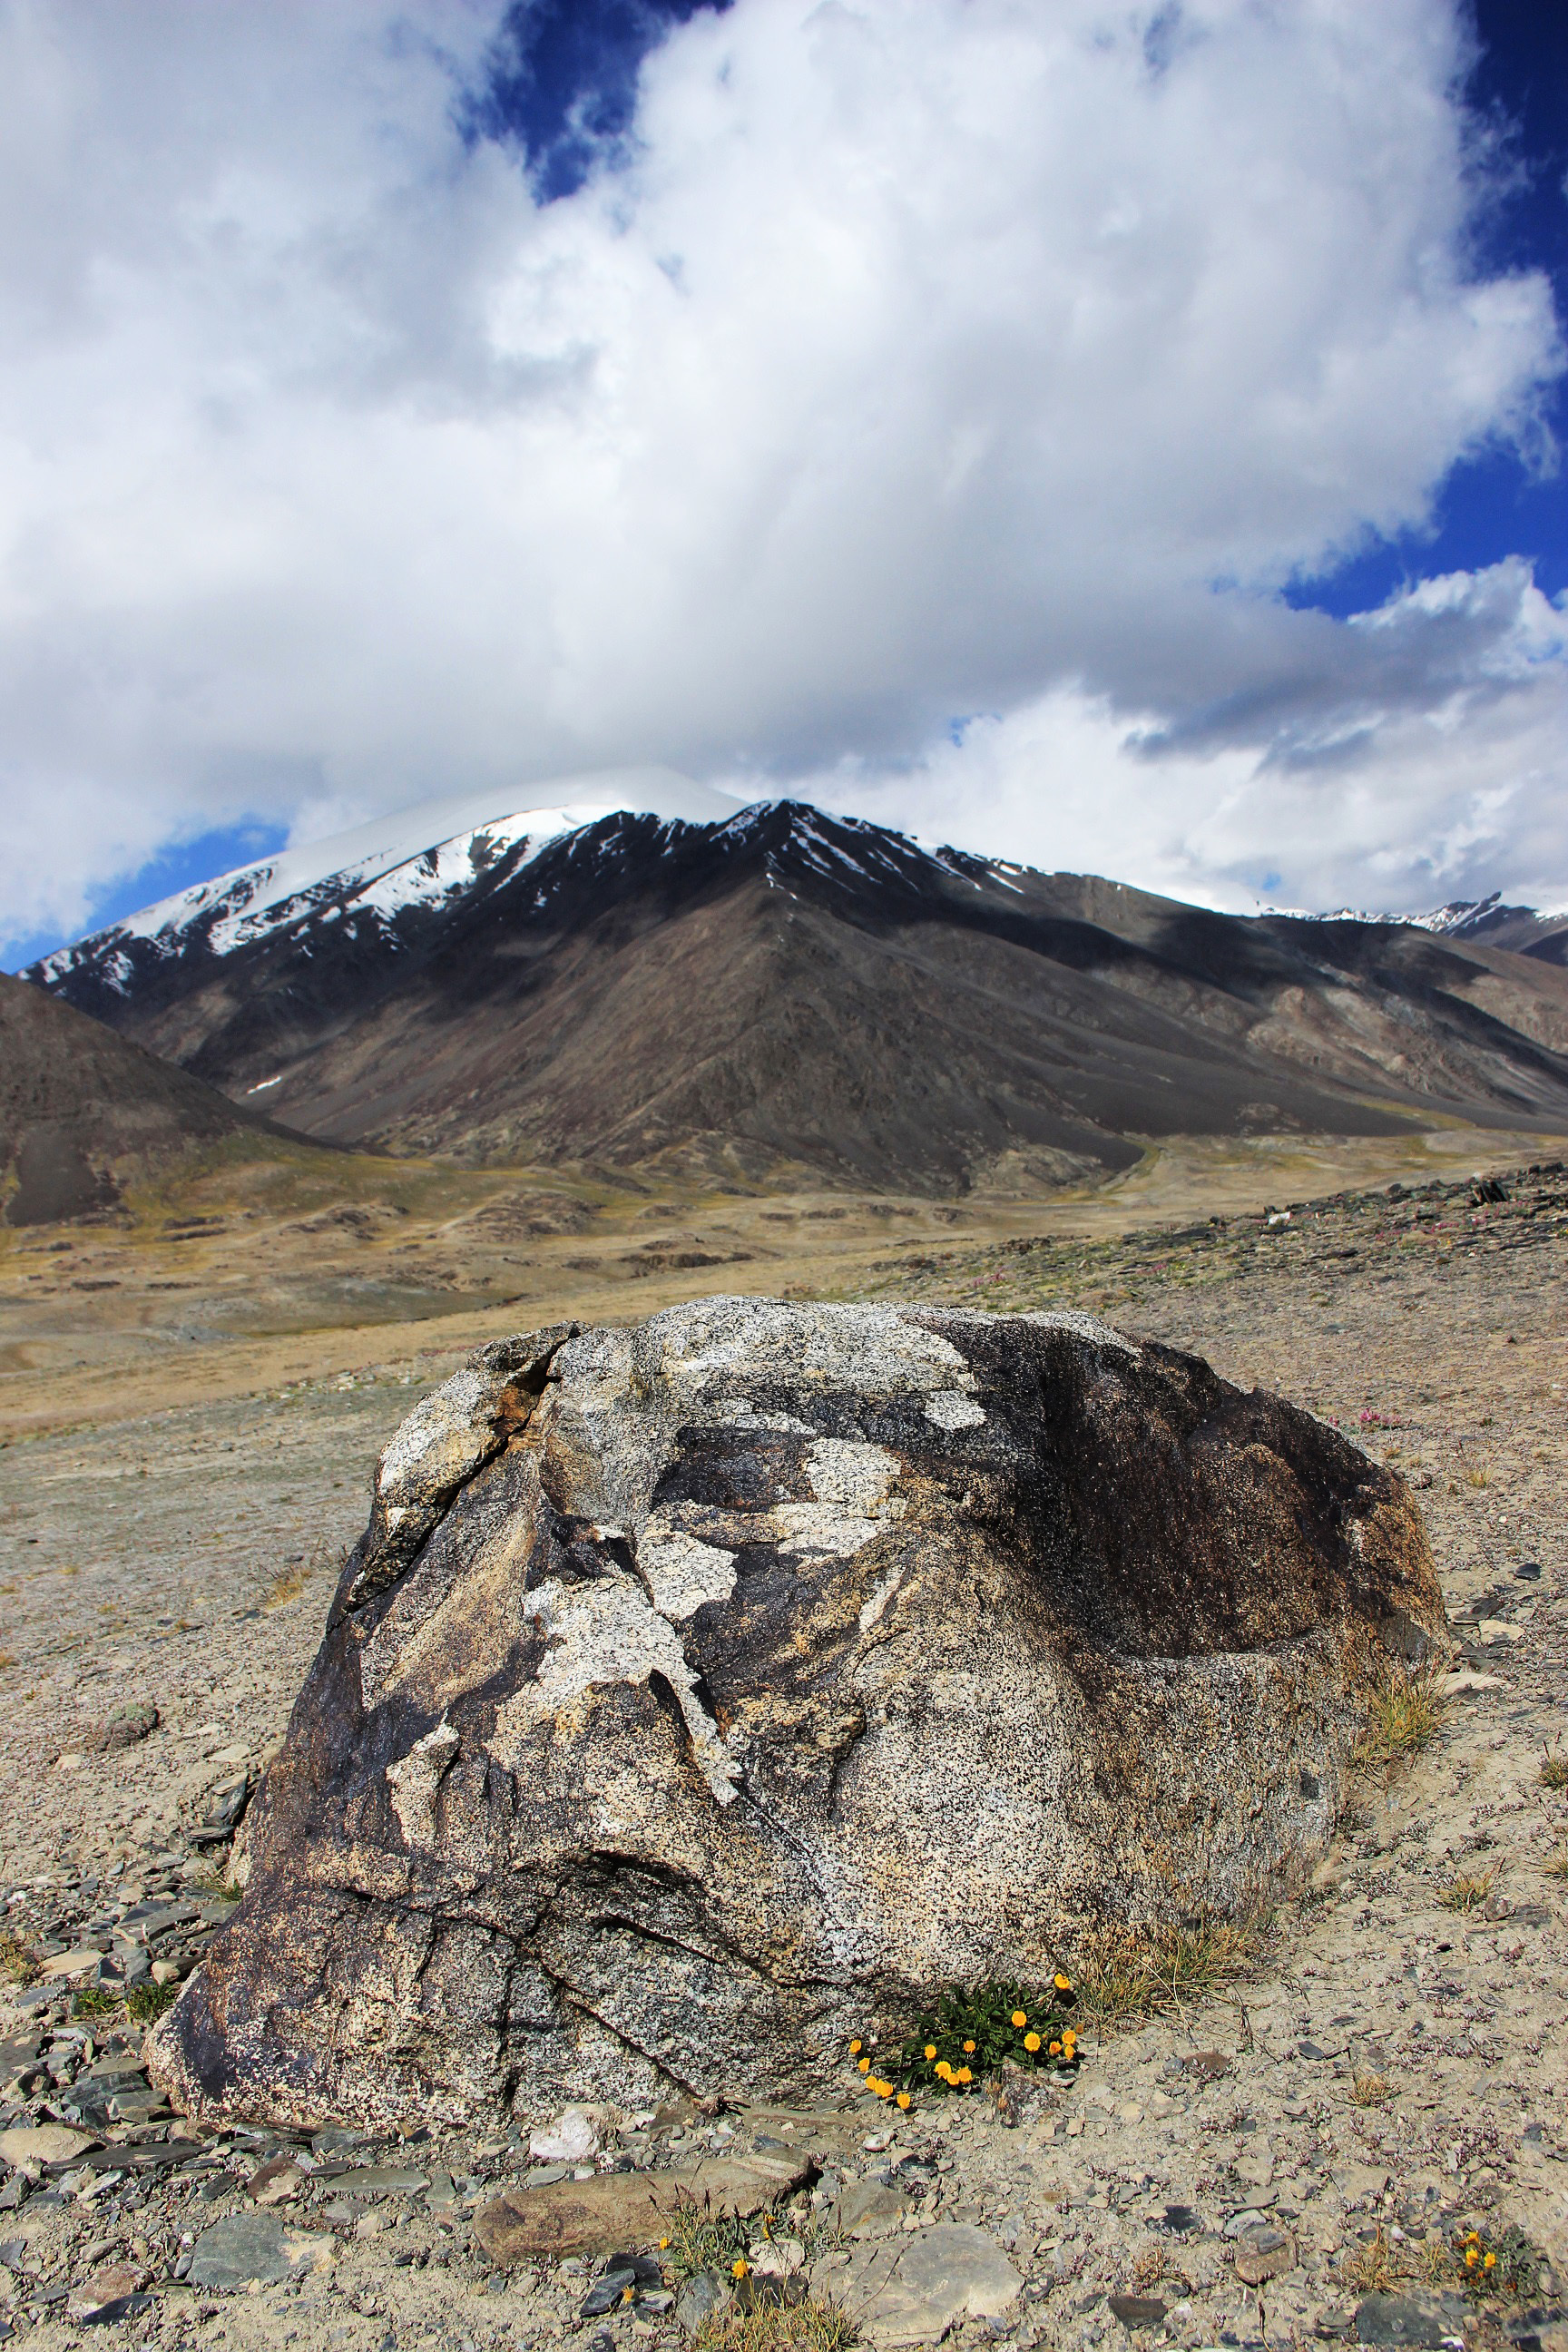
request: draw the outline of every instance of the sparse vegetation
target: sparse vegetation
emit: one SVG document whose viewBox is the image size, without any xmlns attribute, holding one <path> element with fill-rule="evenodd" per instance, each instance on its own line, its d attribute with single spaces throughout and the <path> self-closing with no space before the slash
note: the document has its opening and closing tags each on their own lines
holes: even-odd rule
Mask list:
<svg viewBox="0 0 1568 2352">
<path fill-rule="evenodd" d="M 178 1983 L 161 1985 L 147 1983 L 132 1988 L 125 1997 L 126 2014 L 133 2023 L 145 2026 L 155 2022 L 173 2003 L 182 1988 Z"/>
<path fill-rule="evenodd" d="M 1341 2260 L 1341 2283 L 1347 2292 L 1357 2294 L 1388 2291 L 1394 2286 L 1399 2274 L 1394 2252 L 1383 2227 L 1377 2226 L 1370 2239 L 1348 2250 Z"/>
<path fill-rule="evenodd" d="M 73 1995 L 71 2005 L 73 2015 L 90 2021 L 106 2021 L 113 2020 L 121 2013 L 123 2003 L 121 1996 L 91 1987 L 79 1989 Z"/>
<path fill-rule="evenodd" d="M 1553 1791 L 1568 1790 L 1568 1755 L 1555 1742 L 1543 1752 L 1539 1769 L 1539 1778 L 1542 1785 Z"/>
<path fill-rule="evenodd" d="M 769 2209 L 746 2219 L 714 2208 L 709 2197 L 699 2201 L 687 2195 L 679 2200 L 668 2219 L 668 2234 L 659 2241 L 659 2254 L 666 2272 L 678 2284 L 702 2273 L 742 2278 L 747 2273 L 750 2246 L 759 2239 L 798 2239 L 810 2253 L 829 2233 L 805 2217 L 797 2227 L 792 2216 Z"/>
<path fill-rule="evenodd" d="M 14 1933 L 8 1930 L 0 1930 L 0 1979 L 15 1985 L 24 1986 L 31 1982 L 36 1972 L 36 1965 L 33 1956 Z"/>
<path fill-rule="evenodd" d="M 838 2305 L 808 2299 L 798 2302 L 754 2300 L 750 2308 L 715 2314 L 702 2323 L 695 2338 L 696 2352 L 844 2352 L 858 2339 L 857 2326 Z"/>
<path fill-rule="evenodd" d="M 1493 2234 L 1473 2230 L 1455 2238 L 1450 2269 L 1475 2300 L 1500 2294 L 1521 2301 L 1532 2299 L 1539 2291 L 1541 2272 L 1545 2260 L 1542 2251 L 1517 2224 L 1509 2223 Z"/>
<path fill-rule="evenodd" d="M 1468 1915 L 1479 1907 L 1490 1894 L 1500 1874 L 1500 1865 L 1494 1865 L 1479 1873 L 1458 1872 L 1438 1894 L 1437 1900 L 1443 1907 L 1460 1915 Z"/>
<path fill-rule="evenodd" d="M 284 1567 L 272 1577 L 263 1591 L 259 1606 L 268 1613 L 274 1612 L 300 1596 L 309 1587 L 313 1572 L 310 1564 L 302 1560 Z"/>
<path fill-rule="evenodd" d="M 1357 1760 L 1364 1769 L 1392 1772 L 1397 1766 L 1426 1748 L 1440 1732 L 1447 1712 L 1447 1703 L 1441 1691 L 1438 1668 L 1429 1663 L 1415 1671 L 1400 1667 L 1385 1672 L 1375 1684 L 1369 1705 L 1366 1723 L 1357 1750 Z"/>
<path fill-rule="evenodd" d="M 1548 1858 L 1544 1866 L 1548 1874 L 1558 1878 L 1568 1879 L 1568 1844 L 1559 1844 Z"/>
<path fill-rule="evenodd" d="M 1235 1921 L 1210 1920 L 1163 1934 L 1138 1934 L 1128 1930 L 1104 1939 L 1079 1962 L 1077 1979 L 1080 2015 L 1104 2028 L 1179 2010 L 1204 1999 L 1250 1969 L 1261 1955 L 1272 1924 L 1270 1914 Z"/>
<path fill-rule="evenodd" d="M 1385 2102 L 1389 2095 L 1390 2085 L 1386 2078 L 1375 2073 L 1364 2072 L 1355 2074 L 1352 2085 L 1352 2100 L 1356 2105 L 1365 2108 L 1379 2107 Z"/>
<path fill-rule="evenodd" d="M 1069 2072 L 1077 2063 L 1076 1991 L 1069 1979 L 1060 1972 L 1045 1990 L 1031 1990 L 1013 1981 L 992 1981 L 968 1990 L 952 1989 L 923 2014 L 879 2066 L 858 2039 L 850 2044 L 850 2055 L 870 2089 L 906 2109 L 915 2093 L 963 2094 L 999 2073 L 1005 2063 Z"/>
</svg>

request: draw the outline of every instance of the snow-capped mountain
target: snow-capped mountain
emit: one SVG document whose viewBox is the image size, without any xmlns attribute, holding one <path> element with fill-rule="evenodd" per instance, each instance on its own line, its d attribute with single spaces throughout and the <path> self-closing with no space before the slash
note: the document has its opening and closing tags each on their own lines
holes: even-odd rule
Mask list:
<svg viewBox="0 0 1568 2352">
<path fill-rule="evenodd" d="M 1568 975 L 1494 943 L 1404 925 L 1215 915 L 1092 877 L 1038 874 L 784 800 L 713 810 L 679 779 L 640 780 L 574 779 L 523 808 L 450 803 L 246 869 L 81 942 L 27 976 L 225 1092 L 323 1140 L 512 1163 L 560 1160 L 681 1171 L 718 1183 L 823 1175 L 897 1192 L 1057 1181 L 1131 1166 L 1160 1135 L 1394 1132 L 1433 1118 L 1568 1132 Z"/>
<path fill-rule="evenodd" d="M 428 801 L 325 839 L 289 849 L 164 898 L 41 959 L 20 976 L 48 988 L 89 981 L 127 997 L 152 964 L 199 950 L 221 957 L 316 919 L 339 919 L 346 911 L 387 922 L 402 909 L 448 904 L 497 868 L 513 872 L 551 843 L 620 811 L 651 814 L 673 821 L 721 824 L 738 805 L 735 797 L 663 768 L 645 767 L 585 772 L 532 786 Z"/>
<path fill-rule="evenodd" d="M 1568 908 L 1542 909 L 1521 905 L 1504 905 L 1500 892 L 1494 892 L 1480 900 L 1454 900 L 1423 914 L 1406 915 L 1345 908 L 1319 916 L 1315 919 L 1383 925 L 1397 924 L 1450 938 L 1473 940 L 1560 963 L 1568 961 Z"/>
</svg>

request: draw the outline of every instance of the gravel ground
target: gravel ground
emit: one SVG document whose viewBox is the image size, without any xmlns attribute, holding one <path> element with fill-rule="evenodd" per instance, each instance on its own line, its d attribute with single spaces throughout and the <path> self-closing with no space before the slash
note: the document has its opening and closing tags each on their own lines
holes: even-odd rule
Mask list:
<svg viewBox="0 0 1568 2352">
<path fill-rule="evenodd" d="M 675 2107 L 612 2133 L 596 2168 L 625 2167 L 628 2193 L 706 2151 L 809 2143 L 816 2172 L 780 2225 L 826 2263 L 816 2280 L 879 2310 L 877 2280 L 934 2225 L 960 2271 L 977 2241 L 1013 2265 L 1020 2291 L 999 2315 L 955 2323 L 963 2345 L 1268 2344 L 1439 2339 L 1568 2348 L 1568 2086 L 1563 2023 L 1568 1791 L 1547 1785 L 1542 1763 L 1568 1740 L 1568 1181 L 1549 1166 L 1475 1201 L 1467 1186 L 1365 1195 L 1111 1242 L 1003 1245 L 877 1271 L 874 1295 L 942 1297 L 994 1307 L 1084 1304 L 1333 1416 L 1419 1486 L 1457 1633 L 1446 1721 L 1424 1757 L 1365 1786 L 1309 1902 L 1278 1917 L 1252 1973 L 1189 2010 L 1087 2042 L 1079 2078 L 1006 2125 L 981 2098 L 917 2107 L 897 2128 L 847 2073 L 815 2116 L 704 2117 Z M 0 2189 L 0 2322 L 41 2348 L 81 2341 L 94 2295 L 129 2341 L 321 2346 L 675 2345 L 681 2331 L 658 2297 L 582 2316 L 595 2258 L 496 2271 L 475 2238 L 475 2215 L 529 2164 L 516 2129 L 391 2146 L 184 2132 L 141 2081 L 134 2008 L 192 1967 L 229 1900 L 225 1826 L 279 1736 L 319 1633 L 335 1563 L 362 1524 L 369 1465 L 418 1390 L 406 1364 L 13 1445 L 0 1458 L 5 1541 L 0 1700 L 0 1953 L 54 1979 L 0 1990 L 0 2126 L 82 2129 L 99 2145 L 9 2170 Z M 1553 2265 L 1525 2296 L 1441 2304 L 1443 2252 L 1465 2229 L 1494 2246 L 1511 2224 Z M 203 2231 L 243 2212 L 300 2274 L 227 2291 L 204 2284 Z M 295 2159 L 284 2204 L 259 2204 L 247 2184 L 274 2155 Z"/>
</svg>

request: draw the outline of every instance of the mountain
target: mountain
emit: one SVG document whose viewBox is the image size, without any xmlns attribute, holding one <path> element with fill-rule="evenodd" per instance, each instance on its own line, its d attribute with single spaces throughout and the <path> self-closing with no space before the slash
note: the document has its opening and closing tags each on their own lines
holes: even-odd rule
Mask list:
<svg viewBox="0 0 1568 2352">
<path fill-rule="evenodd" d="M 544 807 L 464 818 L 447 835 L 451 806 L 410 814 L 397 832 L 250 868 L 61 951 L 26 975 L 241 1100 L 267 1107 L 313 1136 L 410 1152 L 675 1170 L 746 1182 L 792 1171 L 879 1188 L 938 1192 L 1072 1179 L 1130 1166 L 1149 1137 L 1303 1130 L 1369 1134 L 1450 1119 L 1552 1131 L 1568 1127 L 1568 974 L 1542 959 L 1394 921 L 1215 915 L 1091 877 L 1038 874 L 782 801 L 706 822 L 658 810 L 595 812 L 591 793 L 557 790 Z"/>
<path fill-rule="evenodd" d="M 1454 901 L 1419 919 L 1421 927 L 1454 938 L 1483 941 L 1489 946 L 1506 948 L 1563 966 L 1568 966 L 1568 908 L 1545 913 L 1531 908 L 1502 904 L 1500 894 L 1495 892 L 1481 901 Z"/>
<path fill-rule="evenodd" d="M 158 1172 L 191 1152 L 231 1138 L 278 1137 L 281 1132 L 270 1119 L 232 1103 L 222 1093 L 34 986 L 0 974 L 0 1173 L 8 1186 L 5 1220 L 13 1226 L 79 1215 L 113 1205 L 124 1179 Z"/>
<path fill-rule="evenodd" d="M 1505 948 L 1560 965 L 1568 966 L 1568 909 L 1543 911 L 1529 907 L 1503 904 L 1499 891 L 1483 899 L 1453 901 L 1420 916 L 1372 915 L 1349 909 L 1321 920 L 1352 919 L 1365 923 L 1400 923 L 1456 939 L 1479 940 L 1490 946 Z"/>
</svg>

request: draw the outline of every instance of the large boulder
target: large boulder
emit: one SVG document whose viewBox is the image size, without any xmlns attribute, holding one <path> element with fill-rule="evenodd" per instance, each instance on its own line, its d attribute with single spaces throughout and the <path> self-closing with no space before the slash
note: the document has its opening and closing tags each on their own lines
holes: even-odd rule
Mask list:
<svg viewBox="0 0 1568 2352">
<path fill-rule="evenodd" d="M 1240 1391 L 1196 1360 L 1072 1315 L 1016 1316 L 718 1297 L 668 1310 L 633 1328 L 555 1330 L 492 1346 L 417 1408 L 381 1457 L 368 1531 L 344 1570 L 322 1644 L 253 1811 L 247 1898 L 153 2038 L 156 2078 L 185 2109 L 302 2121 L 538 2112 L 584 2095 L 621 2103 L 817 2089 L 849 2032 L 958 1980 L 1046 1974 L 1095 1930 L 1244 1912 L 1300 1878 L 1328 1844 L 1373 1677 L 1441 1633 L 1444 1611 L 1419 1517 L 1404 1484 L 1331 1428 L 1267 1393 Z"/>
</svg>

